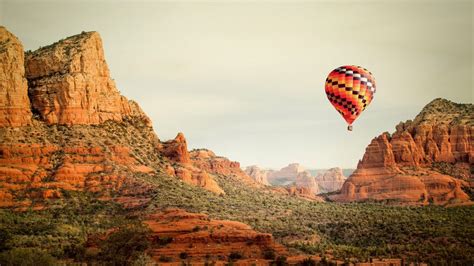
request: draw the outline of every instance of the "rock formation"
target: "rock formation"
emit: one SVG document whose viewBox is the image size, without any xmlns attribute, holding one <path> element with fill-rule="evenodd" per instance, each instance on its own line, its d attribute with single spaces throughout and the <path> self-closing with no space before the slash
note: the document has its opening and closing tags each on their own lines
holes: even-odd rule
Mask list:
<svg viewBox="0 0 474 266">
<path fill-rule="evenodd" d="M 126 195 L 129 190 L 139 194 L 147 191 L 151 188 L 145 183 L 136 181 L 133 176 L 137 174 L 154 174 L 159 165 L 159 161 L 145 161 L 137 158 L 139 153 L 148 153 L 154 150 L 153 139 L 131 125 L 116 130 L 115 134 L 110 135 L 110 124 L 95 128 L 93 132 L 88 128 L 49 128 L 36 121 L 28 130 L 18 130 L 14 128 L 5 128 L 0 130 L 3 140 L 0 146 L 0 194 L 4 196 L 4 200 L 0 200 L 0 205 L 4 207 L 10 206 L 15 207 L 29 206 L 35 201 L 40 202 L 44 199 L 61 196 L 61 190 L 73 190 L 88 191 L 108 195 L 110 191 L 121 191 Z M 134 145 L 134 141 L 143 143 L 144 139 L 150 143 L 132 151 L 130 147 Z M 128 139 L 126 132 L 133 132 L 137 138 L 134 140 Z M 26 139 L 30 143 L 20 143 L 25 141 Z M 137 135 L 139 131 L 143 135 Z"/>
<path fill-rule="evenodd" d="M 305 171 L 300 173 L 299 173 L 296 178 L 294 185 L 299 189 L 303 189 L 307 192 L 305 194 L 311 195 L 315 195 L 319 193 L 320 193 L 319 186 L 315 179 L 309 172 Z"/>
<path fill-rule="evenodd" d="M 285 247 L 275 242 L 271 234 L 260 233 L 252 230 L 250 226 L 239 222 L 223 220 L 211 220 L 206 214 L 200 214 L 190 213 L 177 209 L 169 209 L 162 212 L 149 215 L 145 222 L 151 230 L 154 239 L 159 240 L 166 237 L 173 240 L 170 243 L 164 246 L 154 248 L 148 252 L 155 260 L 159 261 L 159 258 L 165 256 L 170 258 L 175 261 L 180 261 L 180 254 L 184 252 L 196 263 L 200 262 L 207 257 L 207 259 L 227 261 L 230 254 L 237 251 L 247 259 L 258 260 L 262 261 L 264 258 L 264 252 L 269 249 L 274 250 L 276 254 L 288 255 L 288 252 Z"/>
<path fill-rule="evenodd" d="M 271 172 L 268 176 L 268 181 L 273 185 L 287 185 L 291 183 L 292 182 L 294 182 L 299 173 L 306 171 L 302 166 L 297 163 L 292 163 L 285 167 L 284 167 L 278 171 Z"/>
<path fill-rule="evenodd" d="M 0 54 L 1 60 L 0 83 L 0 206 L 22 208 L 48 199 L 61 197 L 61 190 L 89 191 L 107 197 L 111 193 L 120 192 L 122 198 L 126 198 L 128 194 L 146 193 L 150 188 L 145 182 L 137 182 L 135 176 L 163 174 L 179 178 L 185 182 L 219 194 L 225 194 L 214 179 L 216 174 L 236 176 L 248 182 L 256 183 L 241 170 L 239 164 L 213 154 L 205 158 L 195 153 L 192 162 L 184 135 L 180 132 L 174 140 L 161 142 L 153 130 L 150 119 L 146 116 L 138 104 L 121 96 L 110 76 L 105 60 L 100 35 L 95 32 L 84 32 L 31 52 L 27 52 L 25 61 L 22 45 L 19 40 L 4 28 L 0 26 Z"/>
<path fill-rule="evenodd" d="M 235 161 L 231 161 L 225 157 L 217 156 L 211 151 L 204 149 L 198 149 L 190 151 L 190 156 L 192 164 L 196 167 L 214 175 L 220 175 L 234 178 L 250 186 L 257 187 L 261 184 L 256 182 L 241 169 L 240 163 Z"/>
<path fill-rule="evenodd" d="M 125 97 L 121 96 L 110 76 L 108 67 L 106 63 L 102 46 L 102 41 L 98 32 L 84 32 L 26 54 L 26 74 L 29 84 L 29 93 L 33 111 L 38 114 L 47 124 L 64 124 L 68 125 L 81 124 L 99 124 L 108 120 L 122 121 L 125 117 L 140 113 L 138 109 L 133 110 L 131 105 Z M 150 120 L 141 112 L 140 116 L 150 124 Z"/>
<path fill-rule="evenodd" d="M 162 143 L 163 148 L 161 152 L 163 153 L 163 155 L 167 157 L 173 161 L 181 163 L 190 163 L 190 156 L 188 152 L 187 146 L 187 142 L 185 138 L 183 133 L 180 132 L 175 138 L 174 140 L 167 141 Z"/>
<path fill-rule="evenodd" d="M 470 187 L 473 179 L 470 168 L 473 163 L 473 159 L 474 105 L 470 104 L 457 104 L 444 99 L 435 99 L 425 107 L 415 119 L 398 125 L 394 134 L 385 133 L 373 139 L 367 148 L 363 158 L 359 163 L 357 169 L 344 184 L 340 195 L 335 195 L 333 199 L 343 201 L 365 200 L 369 199 L 382 200 L 386 199 L 412 203 L 429 204 L 427 203 L 443 204 L 469 201 L 469 197 L 462 188 Z M 445 169 L 451 169 L 448 173 Z"/>
<path fill-rule="evenodd" d="M 319 186 L 319 188 L 321 193 L 325 193 L 332 192 L 340 190 L 346 179 L 341 168 L 331 168 L 327 170 L 319 173 L 315 176 L 316 183 L 317 182 Z"/>
<path fill-rule="evenodd" d="M 338 168 L 333 168 L 319 172 L 313 177 L 310 172 L 306 171 L 302 166 L 297 163 L 292 163 L 278 171 L 261 169 L 257 166 L 250 166 L 246 168 L 245 172 L 259 183 L 267 185 L 279 186 L 283 186 L 284 190 L 285 191 L 292 195 L 302 196 L 306 197 L 310 196 L 312 197 L 320 193 L 326 193 L 340 190 L 346 178 L 343 174 L 342 169 Z"/>
<path fill-rule="evenodd" d="M 27 80 L 25 79 L 24 56 L 23 46 L 16 36 L 7 31 L 5 27 L 0 26 L 0 127 L 18 127 L 28 125 L 31 121 L 30 103 L 28 97 Z"/>
<path fill-rule="evenodd" d="M 264 170 L 255 165 L 251 166 L 246 167 L 245 172 L 245 173 L 251 177 L 257 182 L 264 185 L 270 185 L 269 181 L 268 183 L 268 178 L 269 174 L 273 171 L 269 170 Z"/>
<path fill-rule="evenodd" d="M 225 193 L 207 171 L 201 169 L 188 164 L 186 165 L 176 165 L 174 168 L 174 173 L 170 175 L 178 177 L 185 182 L 192 185 L 198 186 L 218 194 L 225 194 Z"/>
</svg>

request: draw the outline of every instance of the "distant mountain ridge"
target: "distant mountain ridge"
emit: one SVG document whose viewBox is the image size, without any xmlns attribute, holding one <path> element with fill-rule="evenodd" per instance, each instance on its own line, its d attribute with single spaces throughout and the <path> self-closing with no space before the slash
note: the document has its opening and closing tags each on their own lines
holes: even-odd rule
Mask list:
<svg viewBox="0 0 474 266">
<path fill-rule="evenodd" d="M 339 190 L 346 178 L 342 169 L 338 168 L 311 170 L 306 170 L 304 167 L 297 163 L 292 163 L 278 170 L 268 170 L 262 169 L 257 166 L 250 166 L 245 169 L 246 173 L 260 183 L 267 185 L 286 187 L 290 191 L 301 191 L 296 194 L 306 194 L 306 196 L 312 196 L 323 193 L 333 192 Z M 352 173 L 353 169 L 346 169 L 346 172 Z"/>
<path fill-rule="evenodd" d="M 310 169 L 306 170 L 308 171 L 314 176 L 318 175 L 319 174 L 327 171 L 333 168 L 316 168 L 314 169 Z M 354 168 L 341 168 L 343 175 L 347 177 L 351 175 L 355 170 Z"/>
</svg>

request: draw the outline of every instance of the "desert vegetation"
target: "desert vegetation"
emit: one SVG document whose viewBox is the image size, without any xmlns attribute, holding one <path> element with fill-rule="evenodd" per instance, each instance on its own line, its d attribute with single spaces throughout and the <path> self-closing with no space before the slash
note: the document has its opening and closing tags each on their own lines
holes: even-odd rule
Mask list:
<svg viewBox="0 0 474 266">
<path fill-rule="evenodd" d="M 147 229 L 136 216 L 130 214 L 119 205 L 109 201 L 103 201 L 96 199 L 92 194 L 77 192 L 68 192 L 62 200 L 56 200 L 50 208 L 39 211 L 29 210 L 22 212 L 7 210 L 0 210 L 0 265 L 55 265 L 58 261 L 69 262 L 75 261 L 88 262 L 98 262 L 117 263 L 121 264 L 134 261 L 139 259 L 149 244 L 146 237 Z"/>
<path fill-rule="evenodd" d="M 349 204 L 335 203 L 319 203 L 277 194 L 269 190 L 261 190 L 244 186 L 240 182 L 228 177 L 218 176 L 219 185 L 226 191 L 226 196 L 218 196 L 212 193 L 192 187 L 178 181 L 178 185 L 166 178 L 147 178 L 148 182 L 159 183 L 161 189 L 157 190 L 149 209 L 173 207 L 182 208 L 192 212 L 200 212 L 208 214 L 213 218 L 235 220 L 249 224 L 257 230 L 270 233 L 287 246 L 306 253 L 345 259 L 353 258 L 357 261 L 369 261 L 376 258 L 403 258 L 405 262 L 454 262 L 465 263 L 473 261 L 474 230 L 469 225 L 474 224 L 474 207 L 461 207 L 447 208 L 439 206 L 429 206 L 425 207 L 389 205 L 379 202 L 353 203 Z"/>
<path fill-rule="evenodd" d="M 474 207 L 458 207 L 448 208 L 437 206 L 417 207 L 385 205 L 381 203 L 319 203 L 278 194 L 268 189 L 250 188 L 229 177 L 215 176 L 227 195 L 218 195 L 166 176 L 152 176 L 144 174 L 136 177 L 155 186 L 150 204 L 129 211 L 112 201 L 98 200 L 92 193 L 63 191 L 64 198 L 49 202 L 49 208 L 43 210 L 19 212 L 6 209 L 0 211 L 0 263 L 4 265 L 14 257 L 21 256 L 26 259 L 38 258 L 48 264 L 58 261 L 94 262 L 143 261 L 149 259 L 145 253 L 148 246 L 147 229 L 141 222 L 142 215 L 161 209 L 175 207 L 207 214 L 212 218 L 235 220 L 249 224 L 258 231 L 272 233 L 276 239 L 294 251 L 353 262 L 369 261 L 379 258 L 401 258 L 406 262 L 451 263 L 472 264 L 474 251 Z M 268 258 L 283 263 L 284 259 L 276 256 L 269 251 Z M 167 245 L 170 241 L 165 239 L 159 245 Z M 161 261 L 169 261 L 169 257 L 162 257 Z M 238 254 L 232 254 L 234 260 Z"/>
</svg>

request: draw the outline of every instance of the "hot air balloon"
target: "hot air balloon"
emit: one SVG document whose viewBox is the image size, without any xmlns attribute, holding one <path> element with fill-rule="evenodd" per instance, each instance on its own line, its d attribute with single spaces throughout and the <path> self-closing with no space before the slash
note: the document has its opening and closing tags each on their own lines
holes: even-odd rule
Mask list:
<svg viewBox="0 0 474 266">
<path fill-rule="evenodd" d="M 372 73 L 363 67 L 350 65 L 351 66 L 342 66 L 337 68 L 330 72 L 326 80 L 325 87 L 325 91 L 329 100 L 336 110 L 341 114 L 348 124 L 348 130 L 352 132 L 352 124 L 371 102 L 376 91 L 375 81 Z"/>
</svg>

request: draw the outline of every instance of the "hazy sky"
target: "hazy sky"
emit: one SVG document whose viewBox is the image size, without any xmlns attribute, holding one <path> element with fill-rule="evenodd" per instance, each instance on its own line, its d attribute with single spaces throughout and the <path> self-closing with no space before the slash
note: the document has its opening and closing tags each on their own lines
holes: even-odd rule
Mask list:
<svg viewBox="0 0 474 266">
<path fill-rule="evenodd" d="M 257 164 L 266 167 L 281 167 L 291 162 L 299 162 L 310 168 L 355 167 L 372 138 L 385 131 L 392 132 L 399 121 L 411 119 L 432 99 L 442 97 L 458 102 L 473 103 L 473 1 L 307 1 L 186 2 L 38 1 L 0 1 L 0 22 L 21 39 L 26 49 L 33 50 L 84 30 L 100 32 L 111 74 L 122 94 L 137 101 L 153 121 L 155 130 L 161 139 L 173 138 L 179 130 L 185 133 L 190 148 L 208 148 L 243 165 Z M 345 122 L 328 101 L 324 92 L 325 77 L 333 68 L 347 64 L 361 65 L 372 71 L 377 83 L 377 92 L 372 103 L 354 124 L 354 131 L 348 133 Z"/>
</svg>

